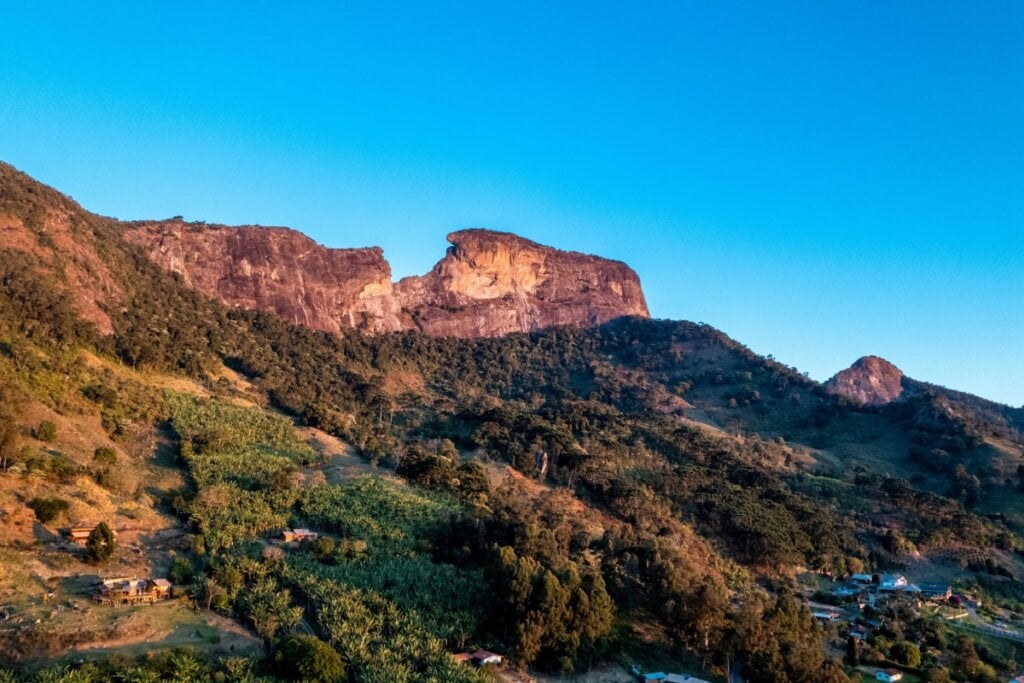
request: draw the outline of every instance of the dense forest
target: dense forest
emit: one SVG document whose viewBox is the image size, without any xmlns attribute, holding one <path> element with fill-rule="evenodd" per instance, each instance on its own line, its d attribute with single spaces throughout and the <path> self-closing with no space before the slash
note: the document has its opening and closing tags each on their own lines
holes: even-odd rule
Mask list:
<svg viewBox="0 0 1024 683">
<path fill-rule="evenodd" d="M 980 556 L 978 588 L 999 602 L 1021 602 L 1020 563 L 1024 467 L 993 447 L 993 439 L 1021 450 L 1022 412 L 929 385 L 893 406 L 863 407 L 828 393 L 792 368 L 755 354 L 709 325 L 625 318 L 594 329 L 559 328 L 477 341 L 430 337 L 414 332 L 377 335 L 320 333 L 287 324 L 270 314 L 227 308 L 197 295 L 118 238 L 123 224 L 83 212 L 66 199 L 4 168 L 0 185 L 0 214 L 15 217 L 43 239 L 48 214 L 60 209 L 112 274 L 119 294 L 102 303 L 114 330 L 105 335 L 78 315 L 59 256 L 7 249 L 0 252 L 0 469 L 65 479 L 81 473 L 74 465 L 30 450 L 16 428 L 21 403 L 39 399 L 55 410 L 95 411 L 110 438 L 121 443 L 148 427 L 171 433 L 186 484 L 163 504 L 188 528 L 192 552 L 178 565 L 179 581 L 195 604 L 238 618 L 266 644 L 262 659 L 212 661 L 188 652 L 45 671 L 37 680 L 251 680 L 295 677 L 297 661 L 318 663 L 306 680 L 479 680 L 483 673 L 455 663 L 450 652 L 481 646 L 507 653 L 513 665 L 555 673 L 585 670 L 631 648 L 630 624 L 655 624 L 671 647 L 714 676 L 740 666 L 751 683 L 849 681 L 849 665 L 870 654 L 882 662 L 909 660 L 902 643 L 935 651 L 908 667 L 933 680 L 987 680 L 987 670 L 1012 670 L 1013 658 L 957 640 L 936 626 L 895 618 L 890 634 L 854 657 L 825 647 L 838 636 L 814 620 L 793 578 L 803 570 L 834 577 L 899 569 L 907 553 L 966 546 Z M 362 458 L 391 475 L 327 482 L 320 454 L 295 435 L 295 425 L 314 427 L 353 446 Z M 154 388 L 132 377 L 149 371 L 191 378 L 209 390 L 208 398 Z M 322 537 L 285 552 L 260 540 L 294 524 L 318 529 Z M 235 371 L 265 396 L 266 407 L 240 406 L 220 369 Z M 97 455 L 88 472 L 102 485 L 118 486 L 110 454 Z M 124 367 L 125 374 L 98 373 L 82 365 L 80 349 Z M 997 515 L 985 502 L 997 494 L 1010 505 Z M 494 479 L 506 467 L 517 476 Z"/>
</svg>

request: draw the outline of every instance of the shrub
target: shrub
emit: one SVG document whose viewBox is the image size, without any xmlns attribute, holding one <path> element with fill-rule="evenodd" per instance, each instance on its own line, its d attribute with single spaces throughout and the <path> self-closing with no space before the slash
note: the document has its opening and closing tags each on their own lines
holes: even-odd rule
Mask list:
<svg viewBox="0 0 1024 683">
<path fill-rule="evenodd" d="M 28 507 L 34 511 L 36 516 L 39 521 L 45 524 L 49 523 L 57 519 L 63 512 L 67 511 L 69 504 L 66 500 L 55 498 L 42 498 L 38 497 L 33 499 L 28 503 Z"/>
<path fill-rule="evenodd" d="M 40 424 L 35 431 L 36 438 L 45 442 L 51 442 L 55 440 L 57 433 L 57 427 L 54 422 L 47 420 L 40 423 Z"/>
<path fill-rule="evenodd" d="M 179 557 L 174 559 L 168 571 L 168 578 L 173 584 L 180 585 L 186 585 L 193 579 L 193 568 L 191 563 L 185 558 Z"/>
<path fill-rule="evenodd" d="M 283 638 L 277 644 L 275 660 L 278 675 L 289 680 L 298 680 L 319 683 L 333 683 L 345 680 L 345 665 L 339 654 L 325 642 L 316 637 L 299 635 Z"/>
<path fill-rule="evenodd" d="M 117 455 L 115 449 L 108 447 L 100 447 L 95 450 L 93 458 L 94 462 L 101 465 L 114 465 L 117 461 Z"/>
</svg>

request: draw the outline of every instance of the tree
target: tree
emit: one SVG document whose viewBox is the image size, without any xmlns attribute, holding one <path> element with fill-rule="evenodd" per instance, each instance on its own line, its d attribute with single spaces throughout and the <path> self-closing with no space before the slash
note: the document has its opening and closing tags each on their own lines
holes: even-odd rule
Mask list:
<svg viewBox="0 0 1024 683">
<path fill-rule="evenodd" d="M 11 416 L 4 414 L 0 414 L 0 472 L 4 472 L 15 463 L 18 455 L 17 441 L 18 433 L 17 425 Z"/>
<path fill-rule="evenodd" d="M 301 620 L 302 612 L 301 607 L 292 607 L 290 591 L 279 587 L 273 579 L 267 578 L 260 580 L 255 586 L 244 594 L 241 603 L 244 612 L 252 623 L 258 634 L 268 642 L 274 638 L 280 631 L 290 629 Z"/>
<path fill-rule="evenodd" d="M 28 503 L 28 507 L 34 511 L 37 518 L 41 523 L 46 524 L 54 521 L 64 512 L 68 509 L 69 505 L 68 501 L 56 498 L 46 498 L 38 497 L 33 499 Z"/>
<path fill-rule="evenodd" d="M 921 654 L 919 649 L 915 644 L 902 640 L 895 643 L 890 650 L 890 657 L 898 663 L 911 667 L 918 667 L 921 662 Z"/>
<path fill-rule="evenodd" d="M 335 683 L 345 680 L 345 665 L 338 652 L 323 641 L 313 636 L 301 635 L 286 637 L 278 641 L 276 648 L 275 661 L 277 675 L 285 679 L 307 681 L 314 683 Z"/>
<path fill-rule="evenodd" d="M 86 542 L 85 560 L 93 564 L 99 564 L 109 559 L 116 549 L 116 543 L 113 532 L 105 522 L 101 522 L 91 531 Z"/>
<path fill-rule="evenodd" d="M 850 666 L 857 667 L 860 663 L 860 640 L 851 636 L 847 640 L 847 662 Z"/>
<path fill-rule="evenodd" d="M 193 568 L 191 563 L 186 558 L 178 557 L 173 560 L 168 572 L 168 577 L 173 584 L 182 586 L 187 584 L 192 580 L 193 574 Z"/>
</svg>

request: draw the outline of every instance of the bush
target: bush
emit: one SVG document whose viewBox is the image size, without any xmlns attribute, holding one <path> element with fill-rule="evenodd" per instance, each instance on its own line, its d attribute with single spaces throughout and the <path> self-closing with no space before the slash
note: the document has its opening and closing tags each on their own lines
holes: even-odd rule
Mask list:
<svg viewBox="0 0 1024 683">
<path fill-rule="evenodd" d="M 893 660 L 900 664 L 911 667 L 916 667 L 920 665 L 921 661 L 921 654 L 919 648 L 915 645 L 907 641 L 899 641 L 890 648 L 890 655 Z"/>
<path fill-rule="evenodd" d="M 66 500 L 55 498 L 42 498 L 38 497 L 33 499 L 28 503 L 28 507 L 34 511 L 37 518 L 41 523 L 47 524 L 57 519 L 63 512 L 67 511 L 69 504 Z"/>
<path fill-rule="evenodd" d="M 185 558 L 179 557 L 174 559 L 168 571 L 168 578 L 174 585 L 186 585 L 193 579 L 193 568 L 191 563 Z"/>
<path fill-rule="evenodd" d="M 319 683 L 333 683 L 345 680 L 345 666 L 339 654 L 325 642 L 313 636 L 291 636 L 282 639 L 278 642 L 275 660 L 278 675 L 289 680 L 298 680 Z"/>
<path fill-rule="evenodd" d="M 45 442 L 51 442 L 55 440 L 57 433 L 57 427 L 54 422 L 47 420 L 40 423 L 40 424 L 35 431 L 36 438 Z"/>
<path fill-rule="evenodd" d="M 100 447 L 95 450 L 93 458 L 94 462 L 100 465 L 114 465 L 117 461 L 117 455 L 115 449 L 108 447 Z"/>
<path fill-rule="evenodd" d="M 318 561 L 326 563 L 330 562 L 334 554 L 336 545 L 334 539 L 328 536 L 321 536 L 312 541 L 311 546 L 312 550 Z"/>
</svg>

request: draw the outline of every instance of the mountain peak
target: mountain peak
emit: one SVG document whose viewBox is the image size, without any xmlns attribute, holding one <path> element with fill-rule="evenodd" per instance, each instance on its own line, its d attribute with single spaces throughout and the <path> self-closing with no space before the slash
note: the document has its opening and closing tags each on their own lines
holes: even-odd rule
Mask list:
<svg viewBox="0 0 1024 683">
<path fill-rule="evenodd" d="M 860 403 L 870 405 L 885 405 L 901 397 L 904 390 L 903 384 L 904 374 L 898 367 L 881 357 L 870 355 L 862 357 L 853 363 L 849 368 L 838 373 L 824 384 L 826 390 L 834 394 L 841 395 Z"/>
</svg>

